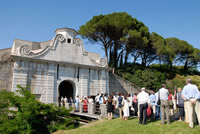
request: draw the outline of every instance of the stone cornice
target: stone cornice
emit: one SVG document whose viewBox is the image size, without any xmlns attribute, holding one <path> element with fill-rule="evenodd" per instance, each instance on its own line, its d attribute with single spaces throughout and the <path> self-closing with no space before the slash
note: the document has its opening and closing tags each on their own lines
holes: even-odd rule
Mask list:
<svg viewBox="0 0 200 134">
<path fill-rule="evenodd" d="M 87 68 L 102 69 L 108 71 L 112 71 L 112 68 L 98 66 L 84 65 L 85 64 L 72 63 L 68 62 L 56 61 L 41 59 L 37 59 L 30 57 L 25 57 L 13 55 L 11 55 L 11 59 L 15 60 L 13 61 L 18 60 L 25 60 L 29 61 L 42 62 L 57 64 L 64 65 L 78 66 L 79 67 Z"/>
</svg>

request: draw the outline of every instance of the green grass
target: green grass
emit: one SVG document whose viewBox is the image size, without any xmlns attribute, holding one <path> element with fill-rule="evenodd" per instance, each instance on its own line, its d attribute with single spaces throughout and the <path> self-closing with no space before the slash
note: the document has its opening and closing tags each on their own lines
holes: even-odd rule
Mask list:
<svg viewBox="0 0 200 134">
<path fill-rule="evenodd" d="M 149 121 L 147 125 L 139 125 L 138 122 L 138 118 L 130 119 L 126 121 L 125 120 L 121 120 L 118 118 L 110 121 L 108 120 L 102 120 L 94 122 L 76 129 L 64 131 L 57 132 L 56 134 L 199 134 L 200 132 L 200 126 L 198 125 L 195 126 L 195 128 L 191 129 L 192 128 L 188 128 L 188 124 L 186 124 L 183 122 L 177 122 L 179 121 L 173 122 L 169 125 L 166 124 L 161 126 L 160 121 L 150 122 Z"/>
</svg>

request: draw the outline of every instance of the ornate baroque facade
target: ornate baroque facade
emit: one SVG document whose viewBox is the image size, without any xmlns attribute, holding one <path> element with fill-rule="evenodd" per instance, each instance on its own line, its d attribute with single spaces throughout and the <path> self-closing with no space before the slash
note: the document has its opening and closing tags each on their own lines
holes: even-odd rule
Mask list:
<svg viewBox="0 0 200 134">
<path fill-rule="evenodd" d="M 74 98 L 77 95 L 82 96 L 95 95 L 98 93 L 109 93 L 109 69 L 106 64 L 105 59 L 102 59 L 99 54 L 87 52 L 84 49 L 83 43 L 80 39 L 76 38 L 77 34 L 75 30 L 67 28 L 56 29 L 56 34 L 53 39 L 45 42 L 33 42 L 21 40 L 15 40 L 11 49 L 10 56 L 11 76 L 6 80 L 11 82 L 5 86 L 8 90 L 15 91 L 17 90 L 16 85 L 29 86 L 31 91 L 37 96 L 39 100 L 45 103 L 58 103 L 59 98 L 63 96 L 72 97 Z"/>
</svg>

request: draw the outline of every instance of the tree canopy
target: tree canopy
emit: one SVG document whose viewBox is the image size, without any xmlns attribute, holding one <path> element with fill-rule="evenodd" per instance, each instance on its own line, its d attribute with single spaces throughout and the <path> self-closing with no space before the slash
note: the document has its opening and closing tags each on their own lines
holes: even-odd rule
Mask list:
<svg viewBox="0 0 200 134">
<path fill-rule="evenodd" d="M 135 37 L 139 39 L 144 35 L 148 34 L 148 28 L 141 22 L 124 12 L 119 12 L 121 13 L 115 13 L 104 15 L 95 16 L 89 21 L 84 25 L 81 26 L 79 31 L 78 31 L 80 35 L 84 38 L 86 38 L 93 43 L 100 43 L 104 47 L 107 64 L 108 62 L 110 66 L 115 67 L 119 64 L 118 63 L 120 57 L 123 53 L 123 51 L 126 51 L 125 47 L 126 41 L 124 40 L 130 36 L 133 38 Z M 146 39 L 144 39 L 140 41 L 144 41 Z"/>
<path fill-rule="evenodd" d="M 154 32 L 150 33 L 147 26 L 143 23 L 125 12 L 115 12 L 110 14 L 102 15 L 95 16 L 84 25 L 80 27 L 79 33 L 83 38 L 87 39 L 93 43 L 97 43 L 103 46 L 105 52 L 106 60 L 110 67 L 115 67 L 115 68 L 123 66 L 129 62 L 133 64 L 140 64 L 143 66 L 150 66 L 153 64 L 160 64 L 158 65 L 164 64 L 168 65 L 169 69 L 172 69 L 173 66 L 183 66 L 185 71 L 186 70 L 197 67 L 200 61 L 200 50 L 194 47 L 187 42 L 174 37 L 170 38 L 164 38 L 160 35 Z"/>
</svg>

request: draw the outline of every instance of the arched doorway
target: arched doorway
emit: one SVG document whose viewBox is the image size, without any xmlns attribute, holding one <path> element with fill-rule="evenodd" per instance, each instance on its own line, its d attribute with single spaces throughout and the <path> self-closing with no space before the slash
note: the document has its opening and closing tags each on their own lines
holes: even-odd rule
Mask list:
<svg viewBox="0 0 200 134">
<path fill-rule="evenodd" d="M 72 83 L 73 82 L 66 81 L 62 81 L 59 86 L 59 98 L 64 97 L 62 98 L 67 97 L 68 100 L 71 96 L 74 100 L 74 98 L 75 92 L 74 87 Z"/>
</svg>

